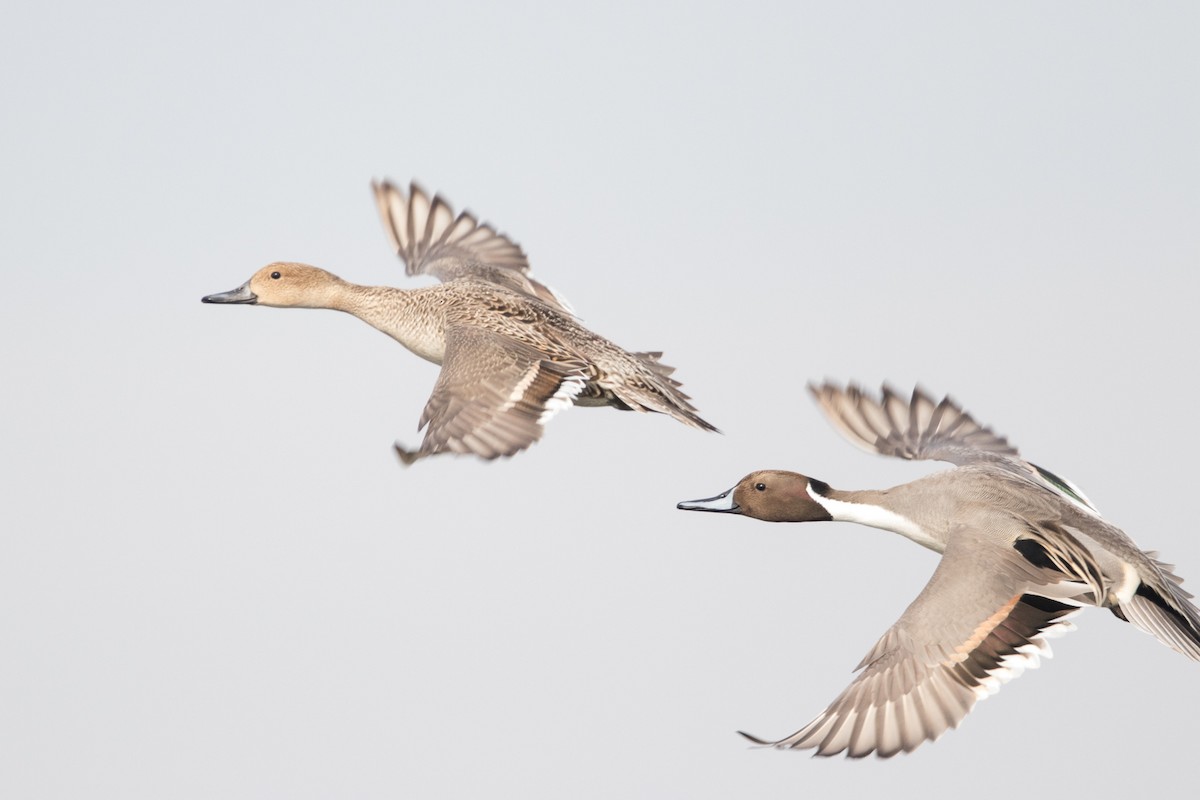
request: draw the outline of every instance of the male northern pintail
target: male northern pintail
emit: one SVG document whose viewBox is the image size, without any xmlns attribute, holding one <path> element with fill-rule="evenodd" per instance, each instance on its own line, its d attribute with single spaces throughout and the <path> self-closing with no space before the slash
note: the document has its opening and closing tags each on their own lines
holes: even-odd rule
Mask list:
<svg viewBox="0 0 1200 800">
<path fill-rule="evenodd" d="M 355 285 L 314 266 L 282 262 L 266 265 L 236 290 L 202 297 L 202 302 L 331 309 L 348 312 L 390 336 L 421 357 L 443 366 L 419 422 L 418 431 L 429 426 L 418 450 L 407 450 L 397 443 L 395 448 L 405 464 L 440 452 L 471 453 L 487 459 L 513 455 L 540 439 L 545 421 L 570 404 L 664 413 L 690 426 L 709 431 L 717 430 L 697 413 L 671 375 L 674 369 L 659 362 L 660 352 L 629 352 L 585 328 L 562 298 L 531 277 L 527 257 L 516 243 L 466 212 L 457 215 L 439 195 L 431 199 L 414 183 L 408 194 L 386 181 L 372 185 L 384 225 L 410 275 L 429 274 L 443 283 L 413 290 Z"/>
<path fill-rule="evenodd" d="M 944 460 L 958 466 L 887 490 L 843 491 L 798 473 L 770 470 L 751 473 L 731 489 L 713 498 L 678 503 L 680 509 L 734 513 L 774 522 L 849 521 L 893 531 L 943 555 L 927 586 L 855 669 L 862 673 L 821 715 L 794 734 L 776 742 L 750 740 L 782 748 L 816 748 L 817 755 L 886 756 L 912 750 L 957 725 L 978 701 L 1050 652 L 1044 638 L 1074 629 L 1068 620 L 1083 604 L 1104 607 L 1191 659 L 1200 660 L 1200 613 L 1168 565 L 1139 549 L 1124 532 L 1104 520 L 1075 485 L 1021 458 L 1007 440 L 978 424 L 948 397 L 937 404 L 918 388 L 909 402 L 884 386 L 881 403 L 856 389 L 827 384 L 809 388 L 836 429 L 864 450 L 900 458 Z"/>
</svg>

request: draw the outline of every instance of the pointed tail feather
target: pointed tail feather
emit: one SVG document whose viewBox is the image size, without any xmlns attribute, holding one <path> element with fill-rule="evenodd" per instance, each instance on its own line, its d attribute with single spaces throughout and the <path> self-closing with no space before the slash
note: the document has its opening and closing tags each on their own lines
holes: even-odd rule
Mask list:
<svg viewBox="0 0 1200 800">
<path fill-rule="evenodd" d="M 1193 660 L 1200 661 L 1200 610 L 1185 598 L 1176 596 L 1166 599 L 1155 589 L 1144 583 L 1139 586 L 1135 595 L 1114 609 L 1121 611 L 1118 615 L 1142 630 L 1156 637 L 1159 641 Z M 1183 594 L 1185 593 L 1172 582 L 1169 586 Z"/>
</svg>

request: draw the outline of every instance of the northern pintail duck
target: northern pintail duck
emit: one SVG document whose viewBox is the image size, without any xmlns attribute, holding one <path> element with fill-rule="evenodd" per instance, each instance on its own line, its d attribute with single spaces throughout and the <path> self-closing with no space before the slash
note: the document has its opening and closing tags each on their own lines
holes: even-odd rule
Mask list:
<svg viewBox="0 0 1200 800">
<path fill-rule="evenodd" d="M 678 503 L 680 509 L 734 513 L 774 522 L 848 521 L 893 531 L 943 555 L 927 586 L 856 667 L 862 672 L 824 712 L 792 736 L 773 742 L 746 736 L 756 743 L 782 748 L 816 748 L 817 755 L 888 756 L 911 750 L 956 726 L 978 701 L 1049 653 L 1045 638 L 1074 629 L 1068 619 L 1084 605 L 1104 607 L 1191 659 L 1200 660 L 1200 613 L 1169 566 L 1139 548 L 1123 531 L 1104 520 L 1083 493 L 1071 483 L 1021 458 L 1014 446 L 976 422 L 948 397 L 937 403 L 918 388 L 908 401 L 884 386 L 880 402 L 853 388 L 827 384 L 809 387 L 826 415 L 843 435 L 863 450 L 900 458 L 945 460 L 958 466 L 887 490 L 843 491 L 798 473 L 773 470 L 752 472 L 731 489 L 713 498 Z"/>
<path fill-rule="evenodd" d="M 629 352 L 584 327 L 561 297 L 532 277 L 525 253 L 516 243 L 466 212 L 457 215 L 439 195 L 431 199 L 414 183 L 408 195 L 386 180 L 372 185 L 384 225 L 409 275 L 428 274 L 443 282 L 438 285 L 410 290 L 355 285 L 317 267 L 280 261 L 263 267 L 238 289 L 201 298 L 202 302 L 333 309 L 350 313 L 442 368 L 417 428 L 428 428 L 418 450 L 407 450 L 397 442 L 396 449 L 404 463 L 441 452 L 470 453 L 487 459 L 513 455 L 540 439 L 545 421 L 572 404 L 664 413 L 690 426 L 711 432 L 717 429 L 700 417 L 657 352 Z"/>
</svg>

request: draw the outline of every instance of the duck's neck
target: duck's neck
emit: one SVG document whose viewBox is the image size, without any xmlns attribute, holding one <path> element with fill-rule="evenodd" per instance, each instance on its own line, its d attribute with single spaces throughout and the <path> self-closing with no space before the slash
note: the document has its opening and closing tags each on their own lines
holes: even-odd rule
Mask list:
<svg viewBox="0 0 1200 800">
<path fill-rule="evenodd" d="M 418 356 L 438 364 L 442 363 L 445 347 L 444 321 L 440 306 L 436 301 L 436 287 L 408 290 L 391 287 L 371 287 L 341 281 L 331 290 L 326 307 L 351 314 L 396 340 Z"/>
<path fill-rule="evenodd" d="M 826 484 L 813 480 L 808 487 L 808 494 L 829 513 L 833 520 L 857 523 L 897 533 L 923 546 L 941 553 L 945 547 L 944 541 L 932 531 L 928 530 L 906 513 L 902 503 L 898 503 L 894 490 L 865 490 L 849 491 L 833 489 Z"/>
</svg>

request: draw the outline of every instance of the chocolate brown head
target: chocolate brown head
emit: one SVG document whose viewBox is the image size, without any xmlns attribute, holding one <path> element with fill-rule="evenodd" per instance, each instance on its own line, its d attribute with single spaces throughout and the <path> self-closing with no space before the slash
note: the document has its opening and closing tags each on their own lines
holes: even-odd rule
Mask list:
<svg viewBox="0 0 1200 800">
<path fill-rule="evenodd" d="M 731 489 L 711 498 L 677 503 L 677 509 L 688 510 L 733 513 L 773 522 L 831 521 L 830 513 L 812 497 L 812 493 L 821 494 L 828 491 L 828 485 L 797 473 L 779 470 L 763 470 L 750 473 Z"/>
</svg>

